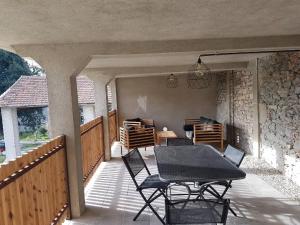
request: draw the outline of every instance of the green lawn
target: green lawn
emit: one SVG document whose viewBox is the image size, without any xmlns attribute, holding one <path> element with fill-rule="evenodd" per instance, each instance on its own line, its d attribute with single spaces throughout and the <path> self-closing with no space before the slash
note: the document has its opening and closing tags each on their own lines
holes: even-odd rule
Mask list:
<svg viewBox="0 0 300 225">
<path fill-rule="evenodd" d="M 37 136 L 35 133 L 31 132 L 25 132 L 20 134 L 20 140 L 23 141 L 47 141 L 49 139 L 48 134 L 42 134 L 38 133 Z"/>
<path fill-rule="evenodd" d="M 22 154 L 42 144 L 42 142 L 49 140 L 48 134 L 47 133 L 45 134 L 38 133 L 36 134 L 32 132 L 28 132 L 24 133 L 21 133 L 20 136 L 20 141 L 23 141 L 23 143 L 21 143 L 21 150 Z M 0 165 L 5 159 L 5 155 L 0 154 Z"/>
<path fill-rule="evenodd" d="M 21 150 L 22 154 L 30 150 L 32 150 L 32 149 L 37 147 L 41 145 L 41 143 L 38 143 L 34 144 L 21 144 Z"/>
<path fill-rule="evenodd" d="M 5 160 L 5 156 L 4 155 L 0 155 L 0 164 Z"/>
<path fill-rule="evenodd" d="M 37 143 L 35 144 L 21 144 L 21 153 L 23 154 L 30 150 L 32 150 L 32 149 L 37 147 L 37 146 L 41 145 L 41 143 Z M 5 158 L 6 158 L 5 155 L 1 154 L 0 155 L 0 164 L 4 162 Z"/>
</svg>

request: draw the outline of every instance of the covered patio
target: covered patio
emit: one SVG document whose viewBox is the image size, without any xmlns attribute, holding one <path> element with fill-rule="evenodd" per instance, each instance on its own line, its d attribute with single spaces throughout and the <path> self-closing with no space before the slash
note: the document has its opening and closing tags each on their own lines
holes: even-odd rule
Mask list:
<svg viewBox="0 0 300 225">
<path fill-rule="evenodd" d="M 246 179 L 234 183 L 229 195 L 239 217 L 229 216 L 228 224 L 300 224 L 299 211 L 299 200 L 278 191 L 259 175 L 271 171 L 288 178 L 295 187 L 300 184 L 300 98 L 300 34 L 299 1 L 277 1 L 247 0 L 242 2 L 213 0 L 197 1 L 88 1 L 77 0 L 64 2 L 43 0 L 26 2 L 4 1 L 0 3 L 0 18 L 3 24 L 0 29 L 0 48 L 31 58 L 46 70 L 48 97 L 50 142 L 0 167 L 0 201 L 0 225 L 55 224 L 67 223 L 76 225 L 97 224 L 107 225 L 112 224 L 160 224 L 148 210 L 136 223 L 132 221 L 133 214 L 142 203 L 133 200 L 139 198 L 120 158 L 120 129 L 126 119 L 140 118 L 155 121 L 154 136 L 165 127 L 180 137 L 187 135 L 183 129 L 186 119 L 198 119 L 206 117 L 222 126 L 222 143 L 234 145 L 248 154 L 241 167 L 247 174 Z M 94 82 L 94 119 L 81 126 L 76 78 L 83 74 Z M 152 171 L 156 170 L 153 151 L 154 140 L 152 146 L 140 149 Z M 265 162 L 270 168 L 257 168 L 254 163 Z M 160 213 L 164 212 L 162 199 L 157 204 Z M 25 200 L 27 208 L 21 207 Z"/>
<path fill-rule="evenodd" d="M 136 221 L 131 220 L 143 205 L 143 200 L 136 191 L 133 183 L 123 163 L 120 159 L 116 158 L 110 161 L 102 163 L 85 191 L 87 210 L 80 218 L 65 223 L 69 225 L 87 225 L 91 224 L 106 225 L 120 224 L 125 225 L 159 225 L 161 223 L 149 209 Z M 257 173 L 253 163 L 256 159 L 248 155 L 242 168 L 247 174 L 247 179 L 234 182 L 233 187 L 227 195 L 232 201 L 232 207 L 238 214 L 238 218 L 229 213 L 227 224 L 242 225 L 256 225 L 265 224 L 269 225 L 276 224 L 300 224 L 299 209 L 299 200 L 292 199 L 291 197 L 278 191 L 267 182 L 262 179 L 261 174 L 265 175 L 270 168 L 265 168 L 264 172 Z M 141 149 L 142 154 L 146 158 L 146 162 L 153 174 L 157 173 L 157 168 L 153 154 L 153 150 L 149 149 L 145 151 Z M 162 216 L 165 214 L 163 198 L 160 198 L 153 204 Z M 277 172 L 273 170 L 266 175 L 271 176 Z M 119 150 L 116 146 L 115 154 L 116 156 Z M 146 176 L 144 172 L 141 176 Z"/>
</svg>

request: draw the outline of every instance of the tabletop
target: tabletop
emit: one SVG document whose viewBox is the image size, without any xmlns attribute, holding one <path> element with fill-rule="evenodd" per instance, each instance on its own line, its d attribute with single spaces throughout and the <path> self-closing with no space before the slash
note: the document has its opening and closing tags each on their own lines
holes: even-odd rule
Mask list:
<svg viewBox="0 0 300 225">
<path fill-rule="evenodd" d="M 172 137 L 176 138 L 177 136 L 175 132 L 173 131 L 157 131 L 156 133 L 158 137 L 165 138 L 171 138 L 169 137 L 173 138 Z"/>
<path fill-rule="evenodd" d="M 188 146 L 163 146 L 155 147 L 155 155 L 160 179 L 169 182 L 206 182 L 217 181 L 244 179 L 246 176 L 245 172 L 238 168 L 220 154 L 216 149 L 209 145 L 192 145 Z"/>
</svg>

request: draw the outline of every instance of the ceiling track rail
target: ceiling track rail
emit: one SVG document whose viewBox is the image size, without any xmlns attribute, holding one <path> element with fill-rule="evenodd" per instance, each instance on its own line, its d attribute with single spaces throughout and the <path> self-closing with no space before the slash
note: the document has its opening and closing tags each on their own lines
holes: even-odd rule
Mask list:
<svg viewBox="0 0 300 225">
<path fill-rule="evenodd" d="M 271 53 L 288 52 L 300 52 L 300 49 L 280 49 L 276 50 L 260 50 L 246 51 L 228 52 L 220 52 L 208 53 L 200 54 L 199 57 L 214 56 L 231 55 L 248 54 L 266 54 Z"/>
</svg>

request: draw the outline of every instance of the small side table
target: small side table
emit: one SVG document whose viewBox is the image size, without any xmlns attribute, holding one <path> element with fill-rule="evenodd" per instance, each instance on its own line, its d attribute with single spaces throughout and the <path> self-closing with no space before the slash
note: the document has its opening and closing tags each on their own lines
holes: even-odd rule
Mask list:
<svg viewBox="0 0 300 225">
<path fill-rule="evenodd" d="M 157 131 L 156 134 L 156 144 L 161 145 L 163 139 L 165 140 L 165 144 L 167 139 L 168 138 L 177 138 L 177 136 L 174 131 Z"/>
</svg>

